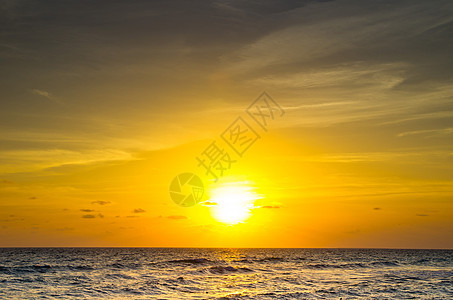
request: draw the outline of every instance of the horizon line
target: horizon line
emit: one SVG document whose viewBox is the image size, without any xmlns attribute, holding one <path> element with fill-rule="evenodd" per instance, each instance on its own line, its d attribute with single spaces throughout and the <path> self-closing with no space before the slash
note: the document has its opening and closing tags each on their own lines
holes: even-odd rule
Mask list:
<svg viewBox="0 0 453 300">
<path fill-rule="evenodd" d="M 52 248 L 68 248 L 105 249 L 110 249 L 114 248 L 123 249 L 185 249 L 312 249 L 335 250 L 453 250 L 453 248 L 396 248 L 384 247 L 380 248 L 374 247 L 313 247 L 170 247 L 138 246 L 0 246 L 0 249 L 37 249 L 41 248 L 45 249 Z"/>
</svg>

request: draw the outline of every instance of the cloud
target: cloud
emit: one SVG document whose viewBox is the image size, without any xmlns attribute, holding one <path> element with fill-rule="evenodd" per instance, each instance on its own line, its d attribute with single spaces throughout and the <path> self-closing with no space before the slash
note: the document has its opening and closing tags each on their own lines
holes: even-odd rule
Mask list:
<svg viewBox="0 0 453 300">
<path fill-rule="evenodd" d="M 50 173 L 63 173 L 101 164 L 114 164 L 120 161 L 128 161 L 133 159 L 132 154 L 118 149 L 71 149 L 59 149 L 55 146 L 55 148 L 41 149 L 20 149 L 4 151 L 0 151 L 0 158 L 9 161 L 14 161 L 14 168 L 7 165 L 0 164 L 0 173 L 7 173 L 43 171 Z M 41 137 L 45 139 L 48 138 L 53 139 L 50 137 Z M 60 142 L 54 141 L 55 145 Z M 75 139 L 72 143 L 76 141 Z"/>
<path fill-rule="evenodd" d="M 0 185 L 13 185 L 16 183 L 14 182 L 9 180 L 3 179 L 0 180 Z"/>
<path fill-rule="evenodd" d="M 377 88 L 390 89 L 402 82 L 404 78 L 401 73 L 401 69 L 407 67 L 403 64 L 391 64 L 387 63 L 372 65 L 364 65 L 361 63 L 356 63 L 346 66 L 337 66 L 309 72 L 305 71 L 287 75 L 266 77 L 253 80 L 251 83 L 262 86 L 286 88 L 305 88 L 303 89 L 316 88 L 339 87 L 347 85 L 351 87 L 362 87 L 366 85 L 369 88 Z M 341 104 L 343 102 L 333 102 L 333 104 L 319 106 L 321 107 Z M 346 103 L 359 103 L 356 101 L 343 101 Z"/>
<path fill-rule="evenodd" d="M 97 200 L 99 201 L 93 201 L 90 203 L 94 204 L 105 205 L 112 203 L 109 201 Z"/>
<path fill-rule="evenodd" d="M 426 137 L 442 136 L 443 135 L 453 134 L 453 128 L 444 128 L 442 129 L 420 130 L 403 132 L 398 134 L 398 137 L 401 137 L 415 135 L 426 135 Z"/>
<path fill-rule="evenodd" d="M 202 202 L 199 204 L 206 206 L 212 206 L 219 205 L 215 202 L 207 201 L 203 202 Z"/>
<path fill-rule="evenodd" d="M 380 207 L 377 207 L 373 208 L 373 210 L 381 210 L 381 208 Z"/>
<path fill-rule="evenodd" d="M 187 217 L 182 215 L 170 215 L 172 216 L 167 216 L 168 219 L 174 220 L 178 220 L 187 219 Z"/>
<path fill-rule="evenodd" d="M 430 215 L 426 214 L 416 214 L 417 217 L 427 217 Z"/>
<path fill-rule="evenodd" d="M 44 90 L 36 89 L 32 89 L 32 93 L 35 95 L 37 95 L 46 98 L 51 101 L 58 104 L 62 104 L 62 102 L 55 97 L 49 92 Z"/>
<path fill-rule="evenodd" d="M 453 118 L 453 111 L 434 111 L 436 112 L 421 113 L 417 114 L 413 114 L 405 116 L 402 118 L 398 118 L 396 119 L 383 122 L 379 125 L 389 125 L 408 122 L 420 121 L 429 120 L 448 119 Z"/>
<path fill-rule="evenodd" d="M 82 218 L 89 219 L 97 218 L 96 217 L 96 216 L 92 214 L 85 214 L 87 215 L 83 215 Z"/>
<path fill-rule="evenodd" d="M 32 89 L 33 94 L 42 96 L 50 99 L 52 96 L 49 92 L 42 90 L 36 89 Z"/>
<path fill-rule="evenodd" d="M 94 215 L 96 214 L 87 214 L 82 216 L 82 218 L 94 218 L 98 217 L 100 218 L 104 218 L 104 215 L 101 213 L 97 213 L 99 214 Z M 80 211 L 89 213 L 94 212 L 95 212 L 95 210 L 89 209 L 80 209 Z"/>
<path fill-rule="evenodd" d="M 139 208 L 135 209 L 131 212 L 136 213 L 145 213 L 146 211 L 146 210 Z"/>
<path fill-rule="evenodd" d="M 355 229 L 353 230 L 347 231 L 344 233 L 349 234 L 358 234 L 362 231 L 359 229 Z"/>
<path fill-rule="evenodd" d="M 278 209 L 282 207 L 279 206 L 277 206 L 273 205 L 275 206 L 268 205 L 264 205 L 266 206 L 262 206 L 259 208 L 270 209 Z"/>
<path fill-rule="evenodd" d="M 72 227 L 63 227 L 61 228 L 55 228 L 56 231 L 71 231 L 76 229 Z"/>
</svg>

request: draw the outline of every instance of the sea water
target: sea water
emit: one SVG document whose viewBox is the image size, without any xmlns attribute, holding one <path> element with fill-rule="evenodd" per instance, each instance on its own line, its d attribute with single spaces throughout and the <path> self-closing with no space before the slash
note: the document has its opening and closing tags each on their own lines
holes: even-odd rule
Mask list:
<svg viewBox="0 0 453 300">
<path fill-rule="evenodd" d="M 0 299 L 341 299 L 453 299 L 453 250 L 328 249 L 232 249 L 190 248 L 0 248 Z"/>
</svg>

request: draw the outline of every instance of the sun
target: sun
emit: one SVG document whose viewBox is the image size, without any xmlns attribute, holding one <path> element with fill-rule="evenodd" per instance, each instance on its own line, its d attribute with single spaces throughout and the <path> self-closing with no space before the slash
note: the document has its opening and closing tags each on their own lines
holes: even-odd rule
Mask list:
<svg viewBox="0 0 453 300">
<path fill-rule="evenodd" d="M 213 217 L 218 221 L 225 224 L 232 225 L 243 222 L 249 218 L 254 207 L 254 201 L 260 198 L 259 195 L 254 192 L 254 187 L 249 182 L 245 181 L 243 182 L 233 182 L 221 184 L 210 189 L 211 199 L 208 201 L 212 203 L 211 210 Z"/>
</svg>

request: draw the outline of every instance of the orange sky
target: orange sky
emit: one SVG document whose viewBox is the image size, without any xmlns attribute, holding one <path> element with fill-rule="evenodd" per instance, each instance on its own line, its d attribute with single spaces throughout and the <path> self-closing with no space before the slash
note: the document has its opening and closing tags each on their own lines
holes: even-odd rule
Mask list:
<svg viewBox="0 0 453 300">
<path fill-rule="evenodd" d="M 138 1 L 86 3 L 71 1 L 56 6 L 49 1 L 6 1 L 0 8 L 4 31 L 0 38 L 0 91 L 0 246 L 301 247 L 453 248 L 453 91 L 451 19 L 453 4 L 449 1 L 396 1 L 378 3 L 358 1 L 269 1 L 262 5 L 252 1 L 172 2 L 146 2 Z M 171 201 L 168 188 L 173 177 L 184 172 L 194 172 L 204 180 L 205 194 L 201 204 L 182 208 Z M 215 184 L 203 171 L 196 159 L 215 140 L 238 161 Z M 261 137 L 240 157 L 222 141 L 221 134 L 241 115 Z M 265 90 L 286 112 L 270 121 L 267 132 L 251 119 L 245 110 Z M 239 212 L 247 205 L 247 215 L 236 224 L 222 222 L 228 209 Z M 242 208 L 227 201 L 228 197 L 242 202 Z"/>
</svg>

